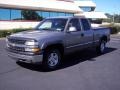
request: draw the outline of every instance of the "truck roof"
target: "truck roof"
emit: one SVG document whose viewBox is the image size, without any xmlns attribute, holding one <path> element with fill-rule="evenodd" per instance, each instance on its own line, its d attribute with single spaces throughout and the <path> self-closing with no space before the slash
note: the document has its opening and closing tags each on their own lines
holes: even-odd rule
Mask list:
<svg viewBox="0 0 120 90">
<path fill-rule="evenodd" d="M 45 19 L 52 19 L 61 18 L 65 19 L 72 18 L 86 18 L 83 16 L 59 16 L 55 17 L 50 17 Z"/>
</svg>

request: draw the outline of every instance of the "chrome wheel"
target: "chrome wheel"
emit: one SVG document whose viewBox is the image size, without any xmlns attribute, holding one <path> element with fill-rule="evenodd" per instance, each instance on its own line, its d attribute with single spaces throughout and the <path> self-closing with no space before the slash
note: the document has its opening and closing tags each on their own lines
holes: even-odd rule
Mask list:
<svg viewBox="0 0 120 90">
<path fill-rule="evenodd" d="M 43 56 L 43 64 L 42 62 L 43 69 L 48 70 L 53 70 L 58 68 L 60 64 L 61 60 L 61 54 L 59 50 L 57 49 L 53 49 L 55 48 L 51 49 L 53 48 L 49 49 L 46 49 Z"/>
<path fill-rule="evenodd" d="M 59 57 L 57 53 L 53 52 L 49 54 L 48 58 L 48 62 L 47 62 L 49 66 L 53 67 L 57 65 L 59 61 Z"/>
<path fill-rule="evenodd" d="M 104 52 L 105 48 L 105 42 L 101 42 L 100 48 L 101 52 Z"/>
<path fill-rule="evenodd" d="M 105 52 L 106 45 L 106 41 L 105 40 L 101 40 L 101 41 L 98 47 L 96 47 L 96 49 L 97 53 L 102 54 Z"/>
</svg>

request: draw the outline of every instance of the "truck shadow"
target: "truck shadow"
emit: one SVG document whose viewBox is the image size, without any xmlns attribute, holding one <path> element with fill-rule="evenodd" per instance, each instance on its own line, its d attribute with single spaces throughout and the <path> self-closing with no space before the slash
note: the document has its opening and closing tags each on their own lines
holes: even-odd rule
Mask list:
<svg viewBox="0 0 120 90">
<path fill-rule="evenodd" d="M 73 54 L 66 55 L 63 60 L 61 65 L 60 66 L 60 67 L 55 70 L 54 71 L 62 69 L 73 66 L 86 61 L 96 61 L 96 59 L 95 58 L 103 55 L 114 51 L 117 49 L 115 48 L 109 48 L 111 47 L 107 48 L 106 49 L 105 53 L 101 55 L 96 53 L 96 51 L 94 49 L 90 50 L 91 49 L 82 51 L 71 53 Z M 40 65 L 30 64 L 25 63 L 17 62 L 18 65 L 24 68 L 29 69 L 34 71 L 45 72 L 50 72 L 52 71 L 47 71 L 43 70 L 41 66 Z"/>
</svg>

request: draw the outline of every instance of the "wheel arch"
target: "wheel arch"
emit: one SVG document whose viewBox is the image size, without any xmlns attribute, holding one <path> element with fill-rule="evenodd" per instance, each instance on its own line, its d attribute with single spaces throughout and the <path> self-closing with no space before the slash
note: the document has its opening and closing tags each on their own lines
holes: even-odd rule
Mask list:
<svg viewBox="0 0 120 90">
<path fill-rule="evenodd" d="M 100 42 L 101 41 L 103 40 L 107 42 L 107 37 L 108 36 L 104 35 L 100 38 Z"/>
<path fill-rule="evenodd" d="M 51 49 L 58 49 L 63 56 L 64 52 L 64 48 L 63 44 L 59 43 L 54 43 L 56 44 L 51 44 L 46 46 L 43 50 L 44 51 Z"/>
</svg>

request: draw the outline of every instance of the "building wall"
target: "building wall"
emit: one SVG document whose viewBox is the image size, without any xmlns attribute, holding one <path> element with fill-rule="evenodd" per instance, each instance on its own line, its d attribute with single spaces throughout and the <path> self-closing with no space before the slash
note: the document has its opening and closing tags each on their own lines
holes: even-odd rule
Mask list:
<svg viewBox="0 0 120 90">
<path fill-rule="evenodd" d="M 35 11 L 38 15 L 43 17 L 44 18 L 48 17 L 65 16 L 72 16 L 76 15 L 79 16 L 83 15 L 85 16 L 85 12 L 87 12 L 91 14 L 91 12 L 94 14 L 92 15 L 91 16 L 96 16 L 96 18 L 100 18 L 99 16 L 104 13 L 99 13 L 99 15 L 97 15 L 95 14 L 97 13 L 91 11 L 95 11 L 96 5 L 93 1 L 89 0 L 50 0 L 52 1 L 48 0 L 41 0 L 43 1 L 35 0 L 37 1 L 31 0 L 0 0 L 0 28 L 1 30 L 4 29 L 22 28 L 29 28 L 34 27 L 39 23 L 36 21 L 33 22 L 29 21 L 21 21 L 19 20 L 24 20 L 24 18 L 22 14 L 21 13 L 22 10 L 31 10 Z M 88 16 L 86 16 L 88 18 L 89 15 L 87 14 Z M 102 19 L 102 16 L 101 17 Z M 5 21 L 6 20 L 8 21 Z M 16 21 L 17 20 L 19 21 Z"/>
<path fill-rule="evenodd" d="M 37 22 L 33 21 L 0 21 L 0 30 L 6 30 L 20 28 L 32 28 L 38 25 L 40 22 L 35 21 Z"/>
</svg>

